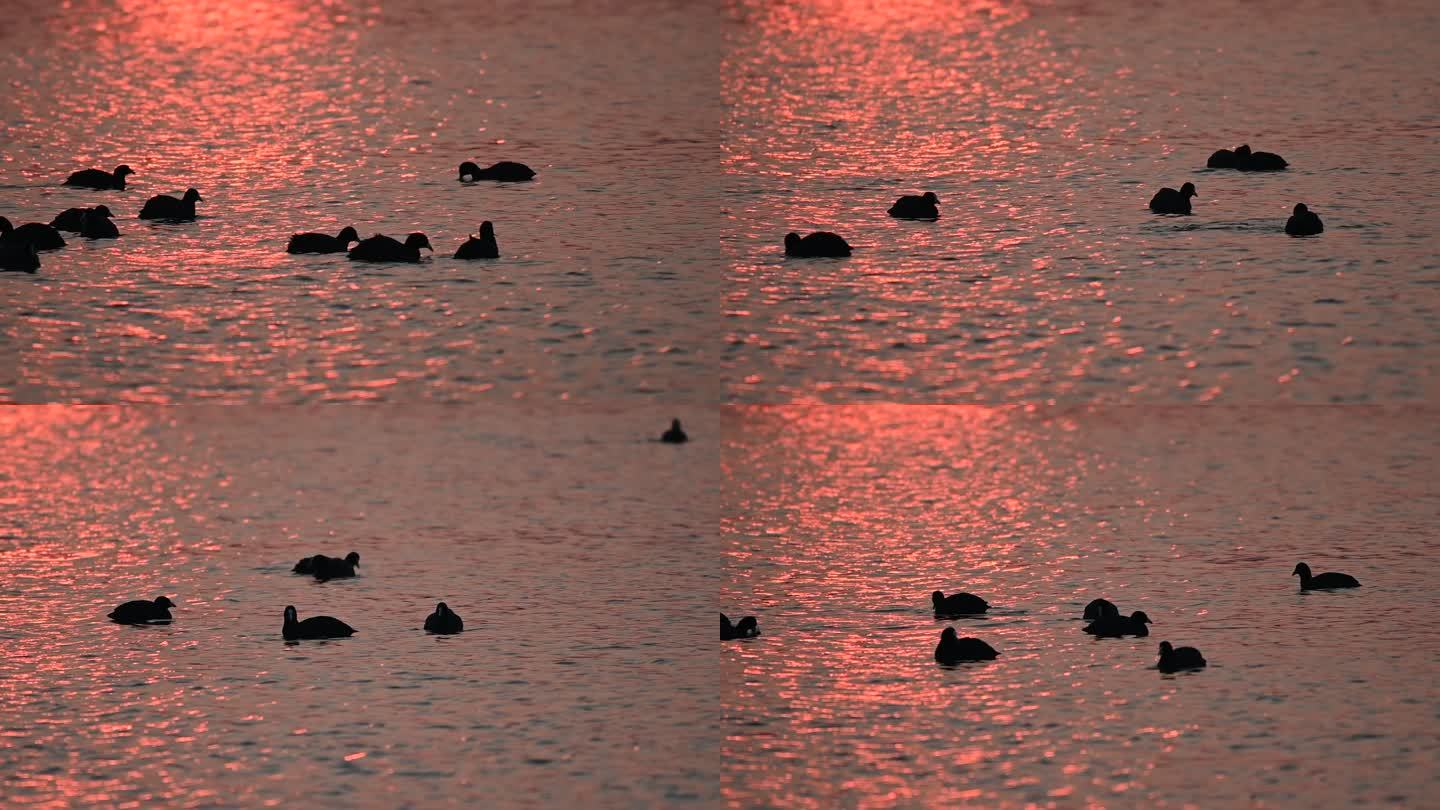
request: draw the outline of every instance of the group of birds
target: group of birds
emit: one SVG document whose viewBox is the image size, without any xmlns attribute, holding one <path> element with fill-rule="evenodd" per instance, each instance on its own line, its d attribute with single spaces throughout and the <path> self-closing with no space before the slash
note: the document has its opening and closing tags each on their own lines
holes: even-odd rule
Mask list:
<svg viewBox="0 0 1440 810">
<path fill-rule="evenodd" d="M 340 638 L 352 636 L 357 631 L 345 622 L 330 616 L 313 616 L 300 621 L 296 607 L 285 606 L 283 613 L 282 636 L 286 641 Z M 133 625 L 166 624 L 172 621 L 170 610 L 177 605 L 164 595 L 152 600 L 131 600 L 118 606 L 107 615 L 115 623 Z M 303 558 L 294 565 L 291 573 L 310 575 L 323 582 L 330 579 L 353 577 L 360 558 L 358 552 L 352 552 L 341 558 L 318 554 Z M 439 602 L 434 611 L 424 620 L 424 631 L 435 634 L 455 634 L 463 631 L 463 620 L 449 608 L 445 602 Z"/>
<path fill-rule="evenodd" d="M 341 620 L 328 616 L 314 616 L 299 622 L 295 606 L 285 606 L 282 635 L 287 640 L 339 638 L 352 636 L 356 630 Z M 360 554 L 354 550 L 343 557 L 332 557 L 321 553 L 302 558 L 290 569 L 293 574 L 312 576 L 318 581 L 325 582 L 333 579 L 354 578 L 360 563 Z M 160 624 L 172 622 L 170 610 L 177 605 L 164 595 L 152 600 L 132 600 L 119 605 L 107 615 L 115 623 L 135 625 Z M 444 602 L 440 602 L 424 622 L 424 631 L 437 634 L 455 634 L 463 631 L 463 620 Z M 682 444 L 689 440 L 678 419 L 672 419 L 671 426 L 660 435 L 659 442 L 671 444 Z"/>
<path fill-rule="evenodd" d="M 1082 630 L 1098 638 L 1145 637 L 1149 635 L 1148 625 L 1154 622 L 1142 611 L 1136 611 L 1127 617 L 1109 600 L 1098 598 L 1086 605 L 1082 617 L 1091 621 Z M 972 661 L 994 660 L 1000 654 L 991 645 L 977 638 L 959 637 L 954 627 L 945 627 L 934 651 L 934 658 L 940 664 L 949 666 Z M 930 595 L 935 619 L 950 619 L 984 613 L 991 607 L 985 599 L 970 593 L 945 594 L 938 590 Z M 1208 662 L 1195 647 L 1173 647 L 1168 640 L 1159 645 L 1159 659 L 1155 667 L 1164 674 L 1204 668 Z M 1295 566 L 1291 576 L 1299 576 L 1301 591 L 1326 590 L 1360 587 L 1360 583 L 1353 576 L 1332 572 L 1313 575 L 1308 565 L 1302 561 Z M 721 641 L 759 637 L 758 619 L 748 615 L 735 624 L 721 612 Z"/>
<path fill-rule="evenodd" d="M 66 243 L 60 231 L 72 232 L 88 239 L 116 239 L 121 235 L 107 204 L 89 208 L 70 208 L 55 217 L 50 223 L 28 223 L 15 227 L 6 217 L 0 217 L 0 270 L 34 273 L 41 268 L 39 252 L 64 248 Z M 369 262 L 420 262 L 422 249 L 435 251 L 425 233 L 411 233 L 403 242 L 379 233 L 362 241 L 354 227 L 345 227 L 335 236 L 312 232 L 293 234 L 285 250 L 292 254 L 346 253 L 351 260 Z M 204 200 L 195 188 L 189 188 L 180 198 L 160 194 L 149 199 L 140 210 L 137 218 L 173 222 L 195 221 L 195 204 Z M 459 165 L 459 182 L 470 183 L 479 181 L 520 182 L 532 180 L 536 173 L 524 164 L 505 160 L 483 169 L 468 161 Z M 112 172 L 90 168 L 72 173 L 62 185 L 100 190 L 125 190 L 127 177 L 136 173 L 123 163 Z M 464 260 L 500 258 L 493 222 L 484 221 L 477 235 L 468 235 L 452 257 Z"/>
<path fill-rule="evenodd" d="M 795 232 L 786 233 L 784 243 L 786 256 L 808 258 L 842 258 L 852 255 L 852 248 L 844 238 L 834 232 L 818 231 L 802 236 Z M 1212 154 L 1207 163 L 1207 168 L 1232 169 L 1242 171 L 1279 171 L 1287 168 L 1288 162 L 1277 154 L 1266 152 L 1252 152 L 1247 144 L 1233 150 L 1221 149 Z M 928 191 L 922 194 L 901 196 L 887 211 L 889 216 L 902 219 L 935 220 L 939 218 L 939 199 L 935 193 Z M 1197 196 L 1195 184 L 1187 182 L 1178 190 L 1164 187 L 1151 198 L 1149 208 L 1159 214 L 1188 215 L 1192 213 L 1190 199 Z M 1323 232 L 1323 223 L 1304 203 L 1296 204 L 1285 228 L 1286 233 L 1295 236 L 1317 235 Z"/>
</svg>

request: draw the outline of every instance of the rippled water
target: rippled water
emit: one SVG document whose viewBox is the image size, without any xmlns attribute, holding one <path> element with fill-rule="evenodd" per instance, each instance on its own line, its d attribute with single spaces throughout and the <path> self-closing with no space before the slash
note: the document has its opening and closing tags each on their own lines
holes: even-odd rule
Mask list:
<svg viewBox="0 0 1440 810">
<path fill-rule="evenodd" d="M 503 800 L 507 806 L 708 806 L 717 800 L 713 648 L 707 630 L 716 573 L 711 555 L 719 493 L 715 419 L 696 416 L 690 445 L 675 447 L 650 440 L 670 413 L 643 409 L 532 411 L 517 407 L 107 408 L 39 406 L 0 409 L 0 742 L 0 806 L 221 806 L 474 807 Z M 281 611 L 289 603 L 305 615 L 333 614 L 358 628 L 352 639 L 287 644 L 280 636 Z M 136 628 L 111 624 L 103 617 L 116 603 L 164 594 L 178 603 L 172 626 Z M 360 577 L 321 584 L 288 572 L 302 554 L 361 552 Z M 465 619 L 466 632 L 449 638 L 422 633 L 423 619 L 442 599 Z"/>
<path fill-rule="evenodd" d="M 739 0 L 724 63 L 727 250 L 734 264 L 725 295 L 725 383 L 733 401 L 1221 401 L 1380 402 L 1436 400 L 1440 375 L 1440 265 L 1434 209 L 1440 208 L 1440 95 L 1432 78 L 1440 69 L 1440 10 L 1432 3 L 1404 0 L 1357 7 L 1351 3 L 1143 3 L 819 0 L 791 3 Z M 787 231 L 837 230 L 857 248 L 848 260 L 785 260 L 780 242 Z M 1287 157 L 1289 172 L 1249 175 L 1204 169 L 1210 151 L 1243 143 Z M 891 220 L 884 211 L 900 194 L 937 191 L 943 218 L 933 223 Z M 1197 185 L 1194 217 L 1157 217 L 1145 208 L 1154 189 Z M 1296 202 L 1306 202 L 1327 224 L 1320 239 L 1287 239 L 1282 225 Z"/>
<path fill-rule="evenodd" d="M 1433 474 L 1440 460 L 1434 409 L 1358 407 L 996 408 L 872 405 L 735 408 L 727 414 L 725 557 L 719 607 L 732 616 L 757 614 L 763 636 L 721 645 L 724 796 L 737 807 L 1312 806 L 1426 805 L 1440 787 L 1439 690 L 1432 675 L 1440 661 L 1432 562 L 1440 551 L 1434 529 L 1440 498 Z M 1083 605 L 1102 596 L 1154 619 L 1150 639 L 1098 640 L 1081 633 Z M 931 656 L 946 624 L 991 642 L 1002 654 L 995 662 L 944 669 Z M 927 595 L 934 589 L 972 591 L 993 603 L 988 615 L 954 623 L 933 620 Z M 1300 561 L 1357 576 L 1363 586 L 1356 591 L 1300 593 L 1290 571 Z M 1211 665 L 1199 673 L 1165 676 L 1153 669 L 1159 640 L 1200 647 Z"/>
<path fill-rule="evenodd" d="M 684 0 L 586 4 L 585 13 L 559 2 L 304 2 L 285 0 L 182 4 L 144 0 L 53 2 L 9 3 L 0 33 L 0 66 L 8 78 L 0 107 L 0 211 L 12 221 L 45 221 L 70 206 L 109 204 L 123 237 L 44 254 L 40 275 L 0 274 L 5 317 L 0 320 L 0 398 L 25 401 L 310 401 L 339 399 L 466 400 L 489 396 L 714 398 L 719 384 L 712 370 L 721 267 L 712 238 L 720 207 L 715 199 L 719 110 L 717 8 Z M 335 231 L 354 224 L 363 236 L 424 231 L 437 250 L 424 266 L 356 266 L 341 256 L 291 257 L 282 251 L 291 232 Z M 177 226 L 135 220 L 145 198 L 191 187 L 203 193 L 197 223 Z M 539 173 L 532 184 L 456 183 L 460 161 L 523 160 Z M 125 192 L 96 192 L 59 187 L 71 170 L 123 163 L 137 170 Z M 483 219 L 494 220 L 503 260 L 464 263 L 448 258 Z"/>
</svg>

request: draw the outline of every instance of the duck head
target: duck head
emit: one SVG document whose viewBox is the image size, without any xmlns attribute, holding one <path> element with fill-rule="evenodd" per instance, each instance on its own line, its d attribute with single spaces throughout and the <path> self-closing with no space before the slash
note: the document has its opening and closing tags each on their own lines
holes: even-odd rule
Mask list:
<svg viewBox="0 0 1440 810">
<path fill-rule="evenodd" d="M 107 218 L 113 217 L 113 214 L 107 206 L 102 204 L 91 209 L 89 213 Z"/>
<path fill-rule="evenodd" d="M 161 596 L 154 600 L 154 604 L 158 607 L 167 608 L 175 607 L 175 604 L 165 596 Z"/>
<path fill-rule="evenodd" d="M 298 618 L 296 608 L 293 606 L 286 606 L 284 610 L 284 620 L 287 624 L 297 622 Z"/>
<path fill-rule="evenodd" d="M 942 632 L 942 636 L 941 638 L 942 642 L 949 641 L 958 641 L 957 635 L 955 629 L 952 627 L 948 627 Z"/>
<path fill-rule="evenodd" d="M 195 188 L 188 188 L 182 199 L 184 202 L 191 203 L 203 201 L 203 199 Z"/>
<path fill-rule="evenodd" d="M 113 174 L 115 177 L 123 179 L 124 177 L 136 173 L 127 165 L 121 164 L 115 168 Z"/>
<path fill-rule="evenodd" d="M 351 242 L 358 242 L 360 239 L 356 230 L 353 226 L 347 226 L 338 233 L 337 239 L 343 242 L 347 245 Z"/>
<path fill-rule="evenodd" d="M 938 196 L 933 192 L 928 191 L 923 194 L 922 199 L 931 204 L 938 204 Z"/>
<path fill-rule="evenodd" d="M 735 625 L 735 629 L 741 634 L 745 636 L 756 636 L 760 635 L 758 628 L 758 620 L 753 616 L 745 616 Z"/>
<path fill-rule="evenodd" d="M 445 602 L 438 602 L 434 612 L 436 615 L 443 616 L 449 614 L 450 610 Z"/>
<path fill-rule="evenodd" d="M 785 240 L 785 246 L 787 251 L 792 251 L 797 250 L 801 242 L 801 237 L 795 232 L 786 233 Z"/>
<path fill-rule="evenodd" d="M 358 552 L 352 551 L 344 558 L 345 562 L 353 567 L 360 565 L 360 556 Z"/>
<path fill-rule="evenodd" d="M 13 231 L 13 224 L 6 218 L 0 215 L 0 233 L 8 233 Z"/>
<path fill-rule="evenodd" d="M 459 165 L 459 175 L 458 179 L 463 181 L 468 177 L 472 178 L 479 175 L 480 169 L 477 164 L 467 161 Z"/>
<path fill-rule="evenodd" d="M 1149 617 L 1142 611 L 1135 611 L 1131 617 L 1131 621 L 1136 623 L 1147 624 L 1153 623 Z"/>
<path fill-rule="evenodd" d="M 1246 144 L 1238 147 L 1233 151 L 1237 158 L 1248 158 L 1251 154 L 1251 148 Z"/>
<path fill-rule="evenodd" d="M 409 234 L 404 244 L 409 247 L 417 250 L 421 248 L 430 249 L 433 253 L 433 248 L 425 234 L 418 232 Z"/>
<path fill-rule="evenodd" d="M 489 239 L 493 240 L 495 237 L 493 224 L 489 221 L 482 222 L 479 231 L 480 239 Z"/>
<path fill-rule="evenodd" d="M 1297 203 L 1293 209 L 1293 215 L 1298 216 L 1308 213 L 1308 207 L 1302 203 Z"/>
<path fill-rule="evenodd" d="M 1166 641 L 1162 641 L 1159 646 L 1159 653 L 1162 658 L 1171 655 L 1173 652 L 1173 648 L 1170 642 Z"/>
<path fill-rule="evenodd" d="M 1180 192 L 1181 196 L 1186 198 L 1199 196 L 1197 195 L 1196 188 L 1193 183 L 1187 182 L 1181 186 Z"/>
<path fill-rule="evenodd" d="M 1304 578 L 1309 578 L 1312 574 L 1308 564 L 1302 562 L 1297 564 L 1292 572 L 1292 576 L 1298 575 Z"/>
</svg>

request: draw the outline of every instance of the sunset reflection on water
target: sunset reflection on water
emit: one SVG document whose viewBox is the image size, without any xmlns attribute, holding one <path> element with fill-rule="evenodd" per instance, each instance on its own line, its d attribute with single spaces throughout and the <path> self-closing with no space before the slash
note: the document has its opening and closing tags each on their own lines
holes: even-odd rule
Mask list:
<svg viewBox="0 0 1440 810">
<path fill-rule="evenodd" d="M 1289 803 L 1309 794 L 1311 774 L 1326 772 L 1333 795 L 1360 802 L 1379 777 L 1393 796 L 1421 797 L 1436 785 L 1429 763 L 1440 752 L 1414 708 L 1440 698 L 1435 687 L 1406 676 L 1440 651 L 1425 630 L 1406 621 L 1382 631 L 1375 624 L 1430 609 L 1432 590 L 1408 561 L 1440 552 L 1430 530 L 1437 497 L 1426 470 L 1440 455 L 1426 408 L 1096 408 L 869 405 L 736 406 L 727 410 L 725 550 L 719 609 L 732 617 L 757 615 L 762 636 L 721 645 L 725 793 L 732 806 L 1076 806 Z M 1151 637 L 1098 640 L 1081 632 L 1083 606 L 1098 596 L 1152 616 Z M 1378 586 L 1364 594 L 1301 595 L 1288 574 L 1296 561 L 1311 556 Z M 1001 652 L 997 661 L 940 667 L 931 654 L 945 626 L 988 642 Z M 1154 668 L 1159 640 L 1201 647 L 1213 665 L 1200 675 L 1161 676 Z M 929 593 L 975 592 L 993 605 L 985 615 L 940 621 L 930 612 Z"/>
</svg>

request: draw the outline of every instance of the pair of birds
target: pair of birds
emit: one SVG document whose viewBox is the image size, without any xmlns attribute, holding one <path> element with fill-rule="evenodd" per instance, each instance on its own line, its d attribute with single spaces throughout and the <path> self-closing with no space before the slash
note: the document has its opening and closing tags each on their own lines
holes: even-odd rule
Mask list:
<svg viewBox="0 0 1440 810">
<path fill-rule="evenodd" d="M 17 228 L 6 218 L 0 215 L 0 270 L 33 273 L 39 269 L 40 263 L 38 251 L 64 247 L 65 242 L 56 230 L 50 226 L 39 223 L 26 223 Z"/>
<path fill-rule="evenodd" d="M 102 204 L 91 208 L 80 207 L 66 209 L 49 223 L 55 230 L 76 233 L 87 239 L 111 239 L 120 237 L 118 229 L 111 220 L 113 214 L 107 206 Z"/>
<path fill-rule="evenodd" d="M 410 234 L 403 243 L 380 233 L 362 241 L 353 227 L 347 226 L 335 236 L 312 232 L 293 234 L 285 250 L 291 254 L 324 254 L 345 252 L 351 260 L 378 262 L 420 262 L 420 249 L 434 250 L 426 235 L 418 232 Z M 494 259 L 500 256 L 492 222 L 486 221 L 481 224 L 478 238 L 472 235 L 454 253 L 455 259 Z M 357 243 L 353 249 L 349 246 L 353 241 Z"/>
<path fill-rule="evenodd" d="M 195 203 L 204 200 L 196 189 L 190 187 L 180 199 L 165 195 L 157 195 L 149 199 L 141 209 L 138 218 L 182 221 L 195 220 Z M 112 172 L 96 169 L 87 169 L 74 172 L 65 181 L 63 185 L 104 190 L 124 190 L 126 186 L 126 177 L 136 173 L 127 165 L 121 164 Z"/>
<path fill-rule="evenodd" d="M 975 661 L 993 660 L 1000 655 L 991 645 L 979 639 L 968 637 L 960 638 L 953 627 L 947 627 L 943 632 L 934 652 L 934 659 L 943 666 Z M 1208 664 L 1202 654 L 1194 647 L 1174 648 L 1169 641 L 1163 641 L 1159 646 L 1159 659 L 1156 666 L 1163 674 L 1203 668 Z"/>
<path fill-rule="evenodd" d="M 330 616 L 314 616 L 299 622 L 295 606 L 286 606 L 281 634 L 287 640 L 339 638 L 352 636 L 356 630 L 342 621 Z M 136 625 L 166 623 L 173 621 L 169 610 L 176 605 L 167 597 L 161 596 L 154 600 L 132 600 L 118 606 L 107 615 L 115 623 Z M 438 634 L 455 634 L 463 631 L 463 620 L 449 608 L 446 603 L 440 602 L 433 613 L 425 620 L 424 630 Z"/>
<path fill-rule="evenodd" d="M 847 257 L 852 254 L 852 248 L 843 238 L 833 232 L 817 231 L 802 237 L 794 231 L 785 236 L 785 252 L 788 256 L 806 258 L 836 258 Z M 938 197 L 934 192 L 928 191 L 920 195 L 903 195 L 887 210 L 888 216 L 904 219 L 935 220 L 939 218 Z"/>
<path fill-rule="evenodd" d="M 1130 635 L 1141 637 L 1148 636 L 1147 624 L 1153 623 L 1143 611 L 1136 611 L 1129 617 L 1124 616 L 1114 604 L 1102 598 L 1094 600 L 1087 605 L 1082 618 L 1093 620 L 1082 631 L 1099 637 L 1114 638 Z"/>
<path fill-rule="evenodd" d="M 292 573 L 314 576 L 318 580 L 324 581 L 329 579 L 355 577 L 355 569 L 360 565 L 360 556 L 358 552 L 352 551 L 343 558 L 330 557 L 323 554 L 318 554 L 299 560 L 292 569 Z"/>
<path fill-rule="evenodd" d="M 1194 184 L 1186 181 L 1179 190 L 1167 187 L 1162 188 L 1150 200 L 1149 206 L 1153 213 L 1177 215 L 1190 215 L 1192 211 L 1190 199 L 1198 196 Z M 1308 236 L 1322 234 L 1325 228 L 1320 218 L 1303 203 L 1298 203 L 1294 207 L 1285 227 L 1285 232 L 1292 236 Z"/>
</svg>

